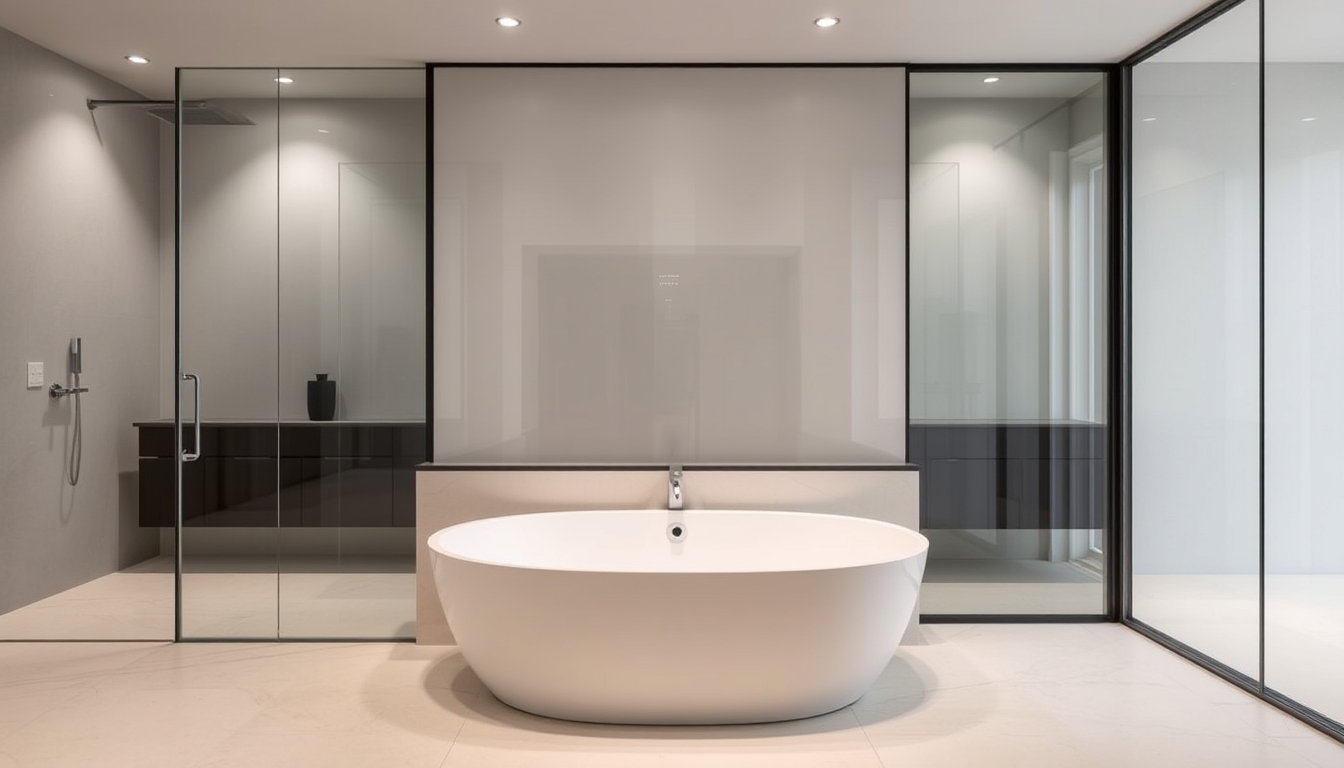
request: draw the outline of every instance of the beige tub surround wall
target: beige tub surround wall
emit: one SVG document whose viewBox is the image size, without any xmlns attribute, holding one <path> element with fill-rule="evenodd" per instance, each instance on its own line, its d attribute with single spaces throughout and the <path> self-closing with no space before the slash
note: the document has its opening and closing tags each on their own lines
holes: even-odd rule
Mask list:
<svg viewBox="0 0 1344 768">
<path fill-rule="evenodd" d="M 417 559 L 416 564 L 417 642 L 421 644 L 451 644 L 455 642 L 441 608 L 432 575 L 427 544 L 428 536 L 442 528 L 476 519 L 535 512 L 595 509 L 667 509 L 668 471 L 664 469 L 593 470 L 577 469 L 477 469 L 431 465 L 423 465 L 417 475 Z M 919 474 L 911 467 L 894 466 L 880 469 L 790 469 L 770 470 L 686 469 L 683 476 L 685 509 L 753 509 L 841 514 L 886 521 L 919 530 Z M 907 635 L 907 643 L 918 626 L 915 618 Z"/>
</svg>

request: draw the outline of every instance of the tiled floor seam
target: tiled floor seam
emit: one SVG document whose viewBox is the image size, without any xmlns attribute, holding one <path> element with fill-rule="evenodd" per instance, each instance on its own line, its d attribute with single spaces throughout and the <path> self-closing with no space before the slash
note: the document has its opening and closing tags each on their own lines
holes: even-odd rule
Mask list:
<svg viewBox="0 0 1344 768">
<path fill-rule="evenodd" d="M 457 727 L 456 731 L 449 743 L 439 764 L 439 768 L 447 768 L 448 762 L 452 755 L 453 750 L 468 721 L 468 718 L 463 718 L 461 723 Z M 471 695 L 479 699 L 480 693 L 470 694 L 458 691 L 464 695 Z"/>
<path fill-rule="evenodd" d="M 880 753 L 870 734 L 855 710 L 852 704 L 847 709 L 853 717 L 875 757 L 878 765 L 882 768 L 888 768 Z"/>
</svg>

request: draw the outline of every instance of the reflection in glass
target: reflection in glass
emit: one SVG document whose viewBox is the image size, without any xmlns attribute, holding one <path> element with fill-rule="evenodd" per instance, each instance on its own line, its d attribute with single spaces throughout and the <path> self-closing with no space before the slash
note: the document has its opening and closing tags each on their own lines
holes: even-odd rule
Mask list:
<svg viewBox="0 0 1344 768">
<path fill-rule="evenodd" d="M 1100 614 L 1103 609 L 1101 532 L 1105 518 L 1106 236 L 1105 85 L 1097 72 L 1011 73 L 987 83 L 983 73 L 919 73 L 910 76 L 910 461 L 920 465 L 923 527 L 932 544 L 921 608 L 924 614 Z"/>
</svg>

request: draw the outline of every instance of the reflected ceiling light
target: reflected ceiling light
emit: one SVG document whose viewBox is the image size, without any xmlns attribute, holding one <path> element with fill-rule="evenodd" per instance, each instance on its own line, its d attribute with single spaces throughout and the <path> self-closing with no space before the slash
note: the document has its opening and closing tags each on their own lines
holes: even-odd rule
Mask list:
<svg viewBox="0 0 1344 768">
<path fill-rule="evenodd" d="M 124 57 L 128 62 L 141 65 L 150 63 L 150 60 L 144 56 L 132 54 Z"/>
<path fill-rule="evenodd" d="M 327 134 L 331 132 L 327 129 L 318 129 L 317 132 L 323 134 Z"/>
<path fill-rule="evenodd" d="M 281 84 L 291 84 L 295 81 L 291 78 L 282 76 L 280 77 L 276 77 L 274 81 Z"/>
<path fill-rule="evenodd" d="M 507 28 L 514 28 L 520 26 L 521 22 L 519 19 L 509 16 L 504 16 L 496 19 L 495 21 L 499 26 Z"/>
<path fill-rule="evenodd" d="M 1142 122 L 1153 122 L 1157 120 L 1157 118 L 1155 117 L 1144 117 L 1146 118 L 1142 118 Z"/>
<path fill-rule="evenodd" d="M 988 76 L 983 79 L 983 83 L 990 84 L 1000 82 L 1000 78 L 996 76 Z"/>
<path fill-rule="evenodd" d="M 1306 118 L 1302 118 L 1302 122 L 1313 122 L 1317 120 L 1317 118 L 1315 117 L 1304 117 Z"/>
<path fill-rule="evenodd" d="M 828 28 L 836 26 L 840 21 L 838 17 L 830 16 L 825 16 L 815 19 L 813 23 L 820 28 Z"/>
</svg>

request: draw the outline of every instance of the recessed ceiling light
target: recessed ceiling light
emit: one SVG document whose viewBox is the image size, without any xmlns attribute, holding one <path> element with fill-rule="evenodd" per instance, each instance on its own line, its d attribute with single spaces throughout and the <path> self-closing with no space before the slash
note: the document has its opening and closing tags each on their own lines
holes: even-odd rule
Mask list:
<svg viewBox="0 0 1344 768">
<path fill-rule="evenodd" d="M 124 58 L 131 63 L 136 64 L 146 64 L 151 63 L 149 59 L 143 56 L 134 54 L 125 56 Z"/>
<path fill-rule="evenodd" d="M 507 28 L 514 28 L 520 26 L 521 21 L 515 17 L 505 16 L 504 17 L 500 17 L 495 20 L 499 26 Z"/>
<path fill-rule="evenodd" d="M 815 19 L 813 23 L 820 28 L 828 28 L 836 26 L 840 21 L 837 17 L 831 16 L 825 16 Z"/>
<path fill-rule="evenodd" d="M 283 76 L 274 79 L 275 82 L 281 84 L 291 84 L 295 81 L 291 78 Z"/>
<path fill-rule="evenodd" d="M 996 76 L 988 76 L 983 79 L 983 83 L 990 84 L 1000 82 L 1000 78 Z"/>
</svg>

